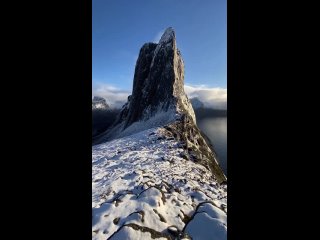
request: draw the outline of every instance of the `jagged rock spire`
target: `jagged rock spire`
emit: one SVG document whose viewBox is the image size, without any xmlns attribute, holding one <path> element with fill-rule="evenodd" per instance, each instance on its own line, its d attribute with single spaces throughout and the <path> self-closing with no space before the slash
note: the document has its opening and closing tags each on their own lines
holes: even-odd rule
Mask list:
<svg viewBox="0 0 320 240">
<path fill-rule="evenodd" d="M 180 52 L 177 48 L 176 43 L 175 31 L 171 27 L 166 29 L 158 44 L 152 43 L 147 43 L 142 46 L 136 63 L 132 95 L 126 111 L 127 112 L 126 116 L 122 116 L 126 122 L 125 126 L 128 126 L 134 122 L 147 119 L 147 118 L 160 112 L 173 112 L 190 114 L 195 121 L 194 112 L 184 92 L 184 64 Z"/>
<path fill-rule="evenodd" d="M 193 122 L 196 122 L 194 111 L 190 102 L 184 91 L 184 63 L 180 52 L 177 47 L 176 40 L 176 35 L 174 29 L 169 26 L 164 32 L 158 44 L 154 43 L 145 43 L 140 50 L 138 58 L 136 63 L 134 76 L 132 94 L 128 97 L 128 101 L 123 107 L 112 129 L 106 133 L 102 140 L 113 138 L 121 132 L 128 129 L 133 123 L 150 121 L 147 127 L 153 127 L 162 126 L 179 118 L 183 115 L 188 115 Z M 149 120 L 156 117 L 157 121 Z"/>
</svg>

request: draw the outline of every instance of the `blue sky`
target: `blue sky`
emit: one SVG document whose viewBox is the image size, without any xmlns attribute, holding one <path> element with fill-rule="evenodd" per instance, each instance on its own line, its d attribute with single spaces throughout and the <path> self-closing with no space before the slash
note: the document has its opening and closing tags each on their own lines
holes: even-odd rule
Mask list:
<svg viewBox="0 0 320 240">
<path fill-rule="evenodd" d="M 177 45 L 181 52 L 185 65 L 185 85 L 202 88 L 227 88 L 227 17 L 226 0 L 103 0 L 93 0 L 92 25 L 92 71 L 93 89 L 104 84 L 120 93 L 131 92 L 135 63 L 141 46 L 146 42 L 158 41 L 162 32 L 171 25 L 176 31 Z"/>
</svg>

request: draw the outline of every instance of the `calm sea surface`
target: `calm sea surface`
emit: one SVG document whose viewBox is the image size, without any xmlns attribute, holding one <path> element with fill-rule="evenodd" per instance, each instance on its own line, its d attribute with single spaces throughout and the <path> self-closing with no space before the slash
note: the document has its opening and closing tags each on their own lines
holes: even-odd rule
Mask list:
<svg viewBox="0 0 320 240">
<path fill-rule="evenodd" d="M 216 117 L 212 118 L 206 118 L 198 120 L 197 119 L 197 124 L 200 129 L 206 134 L 211 141 L 217 154 L 217 157 L 221 167 L 226 175 L 227 175 L 227 117 Z"/>
</svg>

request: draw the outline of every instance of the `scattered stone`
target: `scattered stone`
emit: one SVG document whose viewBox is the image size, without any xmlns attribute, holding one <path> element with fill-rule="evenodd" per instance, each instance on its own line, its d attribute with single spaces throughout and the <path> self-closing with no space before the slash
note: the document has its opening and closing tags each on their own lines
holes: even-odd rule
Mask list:
<svg viewBox="0 0 320 240">
<path fill-rule="evenodd" d="M 176 226 L 169 226 L 167 229 L 167 231 L 175 237 L 179 236 L 180 231 L 179 230 Z"/>
<path fill-rule="evenodd" d="M 167 223 L 165 222 L 167 222 L 163 216 L 155 209 L 152 210 L 159 216 L 161 222 Z"/>
<path fill-rule="evenodd" d="M 119 222 L 120 218 L 118 217 L 114 219 L 113 222 L 116 226 Z"/>
</svg>

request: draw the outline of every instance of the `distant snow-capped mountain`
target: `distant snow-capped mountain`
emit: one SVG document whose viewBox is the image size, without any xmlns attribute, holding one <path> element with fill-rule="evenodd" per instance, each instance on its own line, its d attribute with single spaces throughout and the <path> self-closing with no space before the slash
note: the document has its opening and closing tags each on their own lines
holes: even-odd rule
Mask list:
<svg viewBox="0 0 320 240">
<path fill-rule="evenodd" d="M 110 108 L 105 99 L 101 97 L 95 96 L 94 96 L 92 100 L 92 108 L 93 110 L 98 109 L 104 109 L 102 110 L 108 109 Z"/>
</svg>

